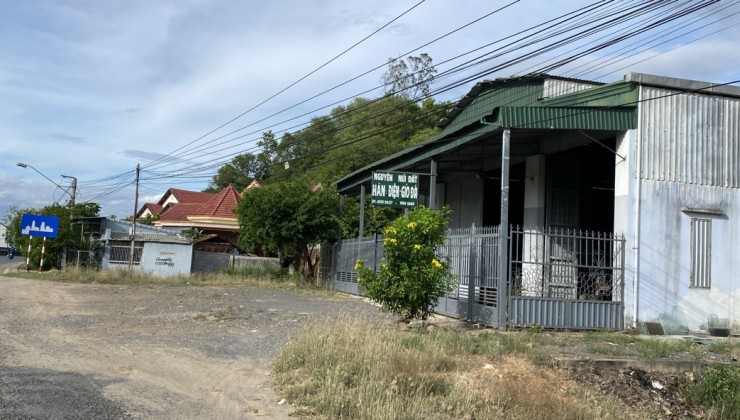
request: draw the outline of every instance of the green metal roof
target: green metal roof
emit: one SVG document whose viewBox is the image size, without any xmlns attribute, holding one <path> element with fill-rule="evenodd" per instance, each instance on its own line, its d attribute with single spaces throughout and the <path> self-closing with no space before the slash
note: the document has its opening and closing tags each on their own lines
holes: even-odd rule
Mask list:
<svg viewBox="0 0 740 420">
<path fill-rule="evenodd" d="M 488 89 L 468 101 L 461 100 L 455 107 L 460 110 L 456 114 L 454 110 L 447 118 L 454 115 L 454 119 L 449 122 L 444 128 L 443 133 L 451 133 L 471 124 L 490 114 L 493 109 L 500 106 L 524 106 L 537 103 L 538 99 L 542 97 L 544 80 L 542 79 L 534 79 L 525 81 L 513 82 L 506 84 L 500 84 L 501 88 L 493 89 L 487 86 L 483 87 Z M 461 109 L 457 107 L 465 106 Z"/>
<path fill-rule="evenodd" d="M 482 125 L 477 121 L 476 126 L 473 130 L 466 133 L 452 136 L 443 134 L 438 135 L 424 142 L 401 151 L 364 167 L 336 181 L 336 184 L 340 192 L 370 181 L 373 169 L 380 168 L 384 170 L 391 171 L 405 167 L 421 160 L 427 159 L 444 152 L 450 150 L 488 134 L 496 130 L 501 127 L 492 124 Z"/>
<path fill-rule="evenodd" d="M 449 151 L 503 128 L 531 130 L 549 130 L 568 129 L 622 131 L 635 128 L 637 124 L 636 108 L 637 98 L 637 85 L 629 82 L 616 82 L 545 100 L 540 100 L 543 90 L 544 76 L 539 75 L 529 78 L 516 78 L 478 83 L 448 116 L 453 120 L 444 121 L 439 125 L 445 128 L 442 133 L 423 142 L 375 162 L 344 177 L 336 182 L 339 191 L 345 191 L 370 181 L 374 169 L 398 170 Z"/>
<path fill-rule="evenodd" d="M 487 123 L 492 123 L 502 127 L 514 129 L 518 128 L 527 129 L 570 129 L 593 130 L 627 130 L 636 127 L 636 113 L 633 107 L 590 107 L 581 106 L 577 107 L 501 107 L 494 111 L 493 116 L 486 119 Z"/>
</svg>

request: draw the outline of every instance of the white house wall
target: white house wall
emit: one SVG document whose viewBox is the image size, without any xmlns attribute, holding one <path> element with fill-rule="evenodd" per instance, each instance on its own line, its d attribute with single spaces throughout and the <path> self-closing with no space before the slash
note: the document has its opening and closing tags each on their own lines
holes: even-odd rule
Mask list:
<svg viewBox="0 0 740 420">
<path fill-rule="evenodd" d="M 740 207 L 740 194 L 735 189 L 643 180 L 642 185 L 642 195 L 644 199 L 641 211 L 641 225 L 639 286 L 639 318 L 643 321 L 656 321 L 666 314 L 671 314 L 675 305 L 682 310 L 690 330 L 706 329 L 707 320 L 711 314 L 728 319 L 740 329 L 740 282 L 736 281 L 740 269 L 740 228 L 736 218 Z M 690 240 L 692 216 L 711 219 L 711 288 L 690 288 Z M 693 213 L 688 209 L 705 209 L 720 210 L 722 214 Z"/>
<path fill-rule="evenodd" d="M 187 275 L 191 272 L 193 252 L 193 248 L 192 244 L 174 244 L 151 242 L 145 242 L 142 253 L 141 262 L 137 267 L 138 270 L 150 273 L 159 276 Z"/>
<path fill-rule="evenodd" d="M 617 135 L 615 161 L 614 224 L 613 229 L 614 233 L 624 235 L 626 242 L 625 248 L 624 285 L 625 326 L 633 326 L 635 320 L 634 313 L 635 293 L 637 282 L 636 274 L 635 245 L 637 227 L 635 225 L 636 197 L 635 162 L 635 149 L 637 142 L 637 130 L 630 130 L 618 136 Z"/>
<path fill-rule="evenodd" d="M 740 267 L 740 178 L 740 99 L 696 94 L 646 86 L 641 86 L 642 101 L 639 107 L 639 136 L 631 132 L 618 141 L 619 153 L 628 158 L 624 165 L 615 168 L 615 232 L 625 234 L 627 239 L 625 305 L 626 326 L 637 317 L 637 322 L 658 321 L 675 311 L 683 313 L 689 330 L 706 329 L 709 316 L 713 314 L 728 319 L 734 328 L 740 328 L 740 283 L 735 279 Z M 711 219 L 711 288 L 690 288 L 691 242 L 691 217 Z M 635 295 L 635 281 L 639 285 Z"/>
</svg>

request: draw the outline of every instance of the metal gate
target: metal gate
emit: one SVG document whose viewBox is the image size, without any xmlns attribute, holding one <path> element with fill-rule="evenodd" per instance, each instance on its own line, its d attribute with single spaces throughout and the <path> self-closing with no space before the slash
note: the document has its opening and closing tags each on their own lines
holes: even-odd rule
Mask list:
<svg viewBox="0 0 740 420">
<path fill-rule="evenodd" d="M 498 292 L 498 275 L 500 232 L 498 227 L 450 229 L 440 254 L 448 260 L 455 280 L 453 290 L 440 300 L 434 312 L 495 327 L 499 326 L 498 309 L 500 302 L 507 305 L 507 326 L 521 327 L 535 324 L 544 328 L 581 329 L 623 329 L 624 238 L 608 234 L 561 229 L 532 229 L 512 227 L 507 242 L 509 249 L 508 274 L 509 296 L 500 296 Z M 332 247 L 323 246 L 319 271 L 321 279 L 339 291 L 360 295 L 363 289 L 357 282 L 357 274 L 353 267 L 358 259 L 364 260 L 366 266 L 379 267 L 383 260 L 382 237 L 375 236 L 370 238 L 342 240 Z"/>
<path fill-rule="evenodd" d="M 546 328 L 581 329 L 610 329 L 617 330 L 623 328 L 624 238 L 602 233 L 569 229 L 529 229 L 516 227 L 512 229 L 509 242 L 510 248 L 509 255 L 511 291 L 509 299 L 508 322 L 510 326 L 537 325 Z"/>
</svg>

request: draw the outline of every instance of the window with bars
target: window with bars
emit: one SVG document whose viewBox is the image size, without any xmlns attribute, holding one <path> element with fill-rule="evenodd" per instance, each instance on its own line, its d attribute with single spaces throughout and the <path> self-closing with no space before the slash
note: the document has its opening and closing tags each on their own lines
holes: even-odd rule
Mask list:
<svg viewBox="0 0 740 420">
<path fill-rule="evenodd" d="M 697 288 L 711 288 L 711 219 L 703 218 L 691 218 L 691 241 L 690 248 L 691 252 L 690 279 L 690 287 Z"/>
<path fill-rule="evenodd" d="M 111 241 L 111 249 L 109 261 L 110 264 L 129 264 L 130 259 L 131 243 L 130 241 Z M 143 242 L 137 241 L 134 245 L 133 265 L 139 265 L 141 261 L 141 257 L 143 249 Z"/>
</svg>

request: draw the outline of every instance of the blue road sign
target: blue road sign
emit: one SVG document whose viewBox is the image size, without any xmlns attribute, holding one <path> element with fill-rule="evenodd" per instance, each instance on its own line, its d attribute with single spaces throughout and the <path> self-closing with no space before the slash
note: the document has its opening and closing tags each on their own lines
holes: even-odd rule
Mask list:
<svg viewBox="0 0 740 420">
<path fill-rule="evenodd" d="M 28 214 L 22 214 L 21 225 L 21 234 L 29 236 L 40 237 L 56 238 L 58 229 L 59 218 L 55 216 L 48 216 Z"/>
</svg>

